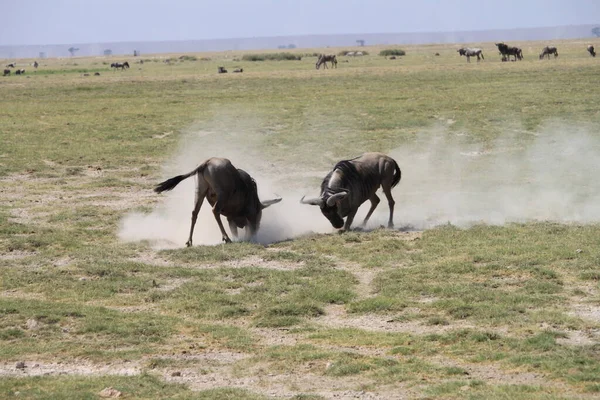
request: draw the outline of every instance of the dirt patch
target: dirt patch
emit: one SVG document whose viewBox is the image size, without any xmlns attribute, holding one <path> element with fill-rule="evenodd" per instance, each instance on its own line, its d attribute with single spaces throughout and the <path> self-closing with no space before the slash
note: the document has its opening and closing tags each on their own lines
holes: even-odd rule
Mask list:
<svg viewBox="0 0 600 400">
<path fill-rule="evenodd" d="M 53 362 L 35 361 L 25 361 L 25 368 L 16 368 L 14 363 L 0 363 L 0 376 L 17 376 L 17 377 L 69 375 L 99 376 L 114 375 L 129 376 L 141 374 L 141 368 L 137 363 L 129 361 L 122 361 L 106 364 L 93 364 L 82 360 L 78 360 L 69 363 L 59 362 Z"/>
<path fill-rule="evenodd" d="M 477 326 L 462 322 L 453 322 L 446 325 L 424 325 L 420 322 L 405 322 L 395 321 L 395 315 L 380 315 L 376 314 L 360 315 L 347 314 L 345 307 L 342 305 L 331 305 L 326 307 L 324 315 L 314 318 L 312 321 L 325 327 L 338 328 L 354 328 L 368 331 L 387 332 L 400 332 L 420 335 L 424 334 L 441 333 L 458 329 L 477 329 Z"/>
<path fill-rule="evenodd" d="M 235 268 L 256 267 L 270 269 L 286 271 L 295 270 L 303 267 L 305 262 L 299 262 L 291 263 L 279 261 L 266 261 L 262 258 L 258 256 L 252 256 L 237 260 L 231 260 L 219 265 L 224 267 Z"/>
<path fill-rule="evenodd" d="M 0 260 L 17 260 L 36 255 L 36 253 L 34 252 L 15 250 L 12 251 L 4 254 L 0 254 Z"/>
</svg>

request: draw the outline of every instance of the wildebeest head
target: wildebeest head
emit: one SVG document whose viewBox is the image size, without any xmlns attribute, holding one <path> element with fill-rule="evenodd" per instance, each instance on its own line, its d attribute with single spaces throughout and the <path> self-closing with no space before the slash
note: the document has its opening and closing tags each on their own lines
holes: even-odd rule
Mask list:
<svg viewBox="0 0 600 400">
<path fill-rule="evenodd" d="M 348 196 L 348 191 L 345 190 L 335 193 L 324 191 L 321 197 L 305 200 L 303 196 L 300 203 L 319 206 L 323 215 L 328 219 L 334 228 L 339 229 L 344 226 L 344 221 L 339 212 L 340 203 Z"/>
</svg>

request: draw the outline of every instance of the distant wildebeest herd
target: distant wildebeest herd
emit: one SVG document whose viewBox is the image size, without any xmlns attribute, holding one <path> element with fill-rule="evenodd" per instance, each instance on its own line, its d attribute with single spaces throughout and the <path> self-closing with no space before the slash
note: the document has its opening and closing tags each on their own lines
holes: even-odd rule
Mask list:
<svg viewBox="0 0 600 400">
<path fill-rule="evenodd" d="M 495 43 L 503 62 L 523 60 L 524 58 L 522 49 L 518 47 L 510 46 L 502 42 L 500 43 Z M 484 59 L 482 50 L 478 48 L 461 48 L 456 51 L 462 56 L 466 56 L 468 62 L 470 62 L 470 57 L 474 57 L 477 56 L 477 60 Z M 544 57 L 550 58 L 550 55 L 554 55 L 554 59 L 558 57 L 557 47 L 553 46 L 545 46 L 539 55 L 539 60 L 544 59 Z M 593 58 L 596 54 L 593 45 L 588 45 L 587 50 Z"/>
<path fill-rule="evenodd" d="M 246 239 L 251 239 L 259 229 L 262 216 L 262 210 L 283 200 L 279 197 L 266 201 L 259 201 L 256 181 L 246 172 L 233 166 L 227 158 L 210 158 L 189 173 L 176 176 L 160 183 L 153 189 L 157 193 L 173 190 L 181 181 L 193 176 L 197 177 L 194 207 L 192 212 L 190 232 L 186 245 L 191 247 L 194 228 L 204 199 L 207 199 L 212 208 L 212 212 L 221 232 L 223 241 L 227 243 L 232 242 L 225 230 L 220 217 L 226 216 L 233 237 L 238 238 L 238 228 L 245 228 Z M 334 227 L 342 232 L 350 230 L 354 218 L 360 206 L 370 199 L 371 206 L 362 224 L 364 227 L 381 200 L 375 193 L 381 187 L 388 201 L 389 209 L 388 228 L 393 228 L 393 217 L 395 202 L 390 191 L 400 182 L 401 171 L 396 161 L 387 155 L 380 153 L 366 153 L 353 159 L 338 162 L 322 181 L 319 197 L 309 199 L 301 198 L 300 203 L 319 206 L 322 213 Z"/>
</svg>

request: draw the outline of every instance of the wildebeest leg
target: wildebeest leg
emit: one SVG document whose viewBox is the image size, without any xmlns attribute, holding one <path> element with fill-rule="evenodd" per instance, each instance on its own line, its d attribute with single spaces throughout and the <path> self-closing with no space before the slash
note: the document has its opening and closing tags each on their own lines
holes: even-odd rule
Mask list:
<svg viewBox="0 0 600 400">
<path fill-rule="evenodd" d="M 237 238 L 238 236 L 238 230 L 237 226 L 233 220 L 228 219 L 229 226 L 232 234 L 234 238 Z"/>
<path fill-rule="evenodd" d="M 379 197 L 375 194 L 373 194 L 373 196 L 369 199 L 371 202 L 371 207 L 364 220 L 362 225 L 364 227 L 369 219 L 376 208 L 380 201 Z"/>
<path fill-rule="evenodd" d="M 391 194 L 391 187 L 386 185 L 387 186 L 383 186 L 383 191 L 388 201 L 389 208 L 390 210 L 390 214 L 388 224 L 388 228 L 391 228 L 390 229 L 394 227 L 393 218 L 395 202 Z"/>
<path fill-rule="evenodd" d="M 217 193 L 217 200 L 214 205 L 212 211 L 213 209 L 213 214 L 217 222 L 219 227 L 222 234 L 222 240 L 227 243 L 231 243 L 231 240 L 227 234 L 222 223 L 221 218 L 221 212 L 223 208 L 222 203 L 222 202 L 219 195 Z"/>
<path fill-rule="evenodd" d="M 206 192 L 206 190 L 203 186 L 201 181 L 199 179 L 197 190 L 196 190 L 194 211 L 193 209 L 192 213 L 191 224 L 189 236 L 188 240 L 186 243 L 187 248 L 192 246 L 192 238 L 194 229 L 199 211 L 204 200 Z"/>
<path fill-rule="evenodd" d="M 341 233 L 347 231 L 349 231 L 354 218 L 358 210 L 353 210 L 355 211 L 352 211 L 348 214 L 344 227 L 340 232 Z"/>
</svg>

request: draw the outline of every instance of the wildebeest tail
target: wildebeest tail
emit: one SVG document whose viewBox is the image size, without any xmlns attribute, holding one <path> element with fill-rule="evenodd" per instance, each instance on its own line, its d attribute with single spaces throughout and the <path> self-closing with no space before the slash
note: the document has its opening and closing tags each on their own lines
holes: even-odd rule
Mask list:
<svg viewBox="0 0 600 400">
<path fill-rule="evenodd" d="M 155 193 L 160 193 L 165 191 L 169 191 L 176 187 L 180 182 L 194 175 L 198 172 L 204 169 L 206 163 L 204 163 L 192 171 L 187 174 L 181 175 L 176 176 L 160 183 L 154 188 Z"/>
<path fill-rule="evenodd" d="M 394 161 L 395 173 L 393 182 L 392 183 L 392 188 L 396 186 L 399 182 L 401 178 L 401 172 L 400 168 L 395 160 Z"/>
</svg>

